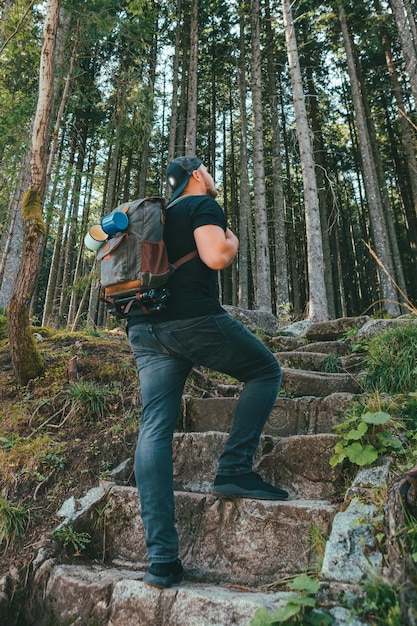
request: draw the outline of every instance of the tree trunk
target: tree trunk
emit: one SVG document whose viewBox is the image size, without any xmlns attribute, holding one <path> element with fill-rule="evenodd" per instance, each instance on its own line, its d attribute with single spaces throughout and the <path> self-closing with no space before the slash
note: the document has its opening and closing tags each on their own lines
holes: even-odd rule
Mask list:
<svg viewBox="0 0 417 626">
<path fill-rule="evenodd" d="M 274 205 L 273 226 L 275 250 L 275 273 L 276 295 L 276 310 L 278 318 L 288 313 L 289 299 L 285 223 L 285 203 L 282 180 L 281 136 L 278 107 L 278 89 L 274 56 L 274 37 L 272 32 L 269 0 L 266 3 L 266 15 L 267 51 L 269 88 L 272 141 L 272 172 Z"/>
<path fill-rule="evenodd" d="M 415 24 L 413 28 L 409 25 L 413 22 L 411 14 L 402 0 L 390 0 L 390 2 L 397 26 L 400 41 L 405 61 L 405 63 L 414 99 L 415 105 L 417 108 L 417 41 L 413 41 L 413 30 L 415 31 Z"/>
<path fill-rule="evenodd" d="M 85 120 L 81 120 L 76 124 L 78 141 L 78 154 L 75 171 L 71 196 L 71 203 L 67 239 L 65 249 L 65 257 L 61 298 L 58 323 L 60 327 L 64 322 L 68 323 L 70 296 L 70 290 L 72 283 L 73 285 L 76 260 L 76 255 L 79 215 L 79 208 L 82 176 L 84 169 L 84 165 L 86 153 L 86 145 L 88 128 Z"/>
<path fill-rule="evenodd" d="M 197 90 L 198 36 L 198 0 L 192 0 L 191 5 L 191 19 L 190 42 L 189 80 L 188 83 L 188 99 L 187 120 L 186 131 L 185 150 L 187 155 L 195 156 L 197 143 Z"/>
<path fill-rule="evenodd" d="M 176 154 L 177 125 L 178 119 L 178 101 L 179 79 L 179 66 L 180 44 L 180 40 L 181 30 L 180 26 L 182 11 L 182 1 L 178 0 L 177 5 L 177 23 L 175 35 L 175 48 L 173 64 L 172 93 L 171 110 L 171 114 L 169 131 L 168 154 L 168 164 L 175 158 Z"/>
<path fill-rule="evenodd" d="M 250 193 L 248 171 L 248 156 L 247 152 L 248 140 L 248 135 L 246 111 L 246 105 L 247 89 L 245 63 L 245 48 L 244 15 L 242 11 L 239 16 L 240 32 L 239 38 L 240 46 L 238 71 L 240 118 L 240 196 L 239 219 L 239 238 L 240 242 L 238 256 L 238 269 L 239 277 L 238 281 L 239 285 L 238 300 L 239 306 L 245 308 L 249 308 L 249 289 L 248 285 L 249 271 L 249 231 L 250 209 Z"/>
<path fill-rule="evenodd" d="M 404 114 L 406 109 L 395 62 L 393 58 L 388 31 L 384 30 L 382 33 L 382 39 L 387 65 L 391 80 L 392 88 L 395 98 L 399 114 L 399 122 L 401 130 L 401 136 L 406 158 L 406 164 L 411 196 L 411 206 L 403 191 L 405 212 L 407 216 L 409 239 L 414 258 L 417 257 L 417 162 L 410 125 Z M 401 190 L 404 183 L 403 176 L 399 176 L 399 186 Z"/>
<path fill-rule="evenodd" d="M 359 139 L 359 146 L 362 158 L 364 174 L 364 181 L 376 254 L 389 273 L 391 277 L 395 276 L 388 233 L 386 228 L 379 189 L 376 169 L 372 154 L 364 107 L 355 65 L 353 50 L 343 5 L 339 3 L 339 16 L 345 48 L 349 73 Z M 381 268 L 379 273 L 382 295 L 387 312 L 391 315 L 398 316 L 400 311 L 397 301 L 397 291 L 391 279 Z"/>
<path fill-rule="evenodd" d="M 313 75 L 312 67 L 309 64 L 306 69 L 307 81 L 307 93 L 309 94 L 308 103 L 310 115 L 312 136 L 312 147 L 315 158 L 315 174 L 317 183 L 319 207 L 321 228 L 324 266 L 325 268 L 324 277 L 326 288 L 327 300 L 329 317 L 332 319 L 336 318 L 336 308 L 333 277 L 338 268 L 333 266 L 332 261 L 330 237 L 331 223 L 330 221 L 332 213 L 333 207 L 327 204 L 332 201 L 333 196 L 330 190 L 326 174 L 328 170 L 326 160 L 326 150 L 323 140 L 322 126 L 318 104 L 319 100 Z M 304 40 L 308 41 L 310 34 L 304 32 Z"/>
<path fill-rule="evenodd" d="M 42 205 L 45 193 L 46 163 L 46 144 L 53 94 L 54 53 L 59 13 L 59 0 L 49 0 L 46 9 L 41 56 L 38 100 L 33 129 L 31 149 L 30 188 L 25 194 L 22 204 L 22 214 L 25 233 L 22 258 L 8 310 L 8 323 L 9 343 L 14 372 L 19 384 L 24 385 L 44 372 L 44 361 L 38 349 L 29 325 L 29 305 L 37 269 L 42 260 L 40 256 L 45 228 L 42 216 Z"/>
<path fill-rule="evenodd" d="M 271 279 L 266 200 L 264 157 L 262 98 L 262 92 L 261 75 L 262 77 L 260 38 L 260 9 L 259 0 L 252 0 L 251 6 L 252 26 L 251 40 L 252 46 L 252 82 L 253 129 L 254 197 L 256 232 L 256 279 L 255 307 L 262 311 L 272 312 L 271 299 Z"/>
<path fill-rule="evenodd" d="M 287 50 L 293 94 L 293 99 L 297 128 L 297 134 L 300 151 L 300 156 L 304 187 L 307 245 L 309 294 L 309 318 L 315 321 L 323 321 L 328 319 L 328 311 L 326 291 L 324 276 L 324 266 L 321 227 L 318 194 L 312 148 L 308 125 L 296 39 L 290 0 L 282 0 Z"/>
<path fill-rule="evenodd" d="M 81 234 L 81 240 L 79 244 L 73 280 L 73 286 L 76 286 L 77 282 L 81 277 L 85 277 L 84 247 L 83 236 L 86 231 L 90 213 L 93 183 L 96 164 L 96 151 L 94 147 L 91 147 L 93 154 L 90 154 L 89 162 L 87 165 L 87 169 L 89 176 L 86 181 L 86 188 L 83 194 L 84 198 L 82 218 L 79 230 Z M 77 320 L 81 313 L 81 305 L 78 305 L 79 296 L 78 289 L 72 288 L 67 320 L 67 330 L 74 330 Z M 87 285 L 84 290 L 83 301 L 85 301 L 88 289 Z M 92 276 L 91 272 L 88 272 L 88 286 L 91 282 Z"/>
<path fill-rule="evenodd" d="M 61 123 L 68 96 L 71 79 L 74 67 L 78 44 L 79 24 L 78 19 L 74 39 L 75 39 L 63 91 L 52 134 L 50 143 L 48 160 L 45 177 L 45 189 L 47 192 L 51 179 L 54 162 L 58 171 L 60 171 L 62 155 L 62 141 L 61 144 L 61 152 L 57 160 L 56 156 L 58 140 Z M 63 67 L 63 63 L 66 63 L 66 57 L 64 60 L 64 55 L 66 51 L 63 43 L 64 35 L 69 29 L 71 18 L 69 13 L 61 10 L 60 13 L 60 26 L 56 43 L 56 47 L 55 56 L 57 60 L 55 65 Z M 57 175 L 53 190 L 49 195 L 49 200 L 44 217 L 46 224 L 46 231 L 40 257 L 44 258 L 46 245 L 49 235 L 55 197 L 56 188 L 58 183 L 58 177 Z M 36 307 L 39 300 L 39 282 L 42 266 L 40 265 L 37 273 L 34 290 L 31 303 L 30 313 L 31 317 L 36 314 Z M 58 80 L 55 71 L 54 88 L 54 93 L 58 91 Z M 41 313 L 43 318 L 44 314 L 42 309 Z"/>
<path fill-rule="evenodd" d="M 232 231 L 239 234 L 239 201 L 236 160 L 237 146 L 235 136 L 235 131 L 233 115 L 233 87 L 230 83 L 229 100 L 229 110 L 228 115 L 229 121 L 230 147 L 229 151 L 230 157 L 228 160 L 227 143 L 225 140 L 224 169 L 225 174 L 224 179 L 226 181 L 226 171 L 230 172 L 229 180 L 230 196 L 230 208 L 229 215 Z M 231 276 L 231 304 L 238 307 L 238 263 L 233 263 L 229 268 L 229 272 Z"/>
<path fill-rule="evenodd" d="M 0 306 L 6 309 L 9 303 L 14 287 L 21 260 L 24 236 L 21 209 L 23 198 L 25 191 L 29 186 L 30 174 L 30 151 L 27 151 L 23 157 L 20 172 L 18 186 L 11 201 L 9 211 L 9 219 L 0 242 L 0 248 L 1 252 L 0 261 Z"/>
<path fill-rule="evenodd" d="M 381 160 L 380 154 L 381 150 L 377 140 L 377 136 L 368 97 L 359 59 L 356 57 L 355 67 L 357 68 L 357 72 L 359 83 L 362 87 L 361 92 L 362 97 L 361 101 L 364 108 L 366 125 L 368 131 L 369 143 L 372 154 L 377 180 L 377 185 L 381 202 L 381 207 L 389 242 L 389 248 L 392 256 L 391 275 L 404 294 L 406 293 L 406 289 L 404 275 L 394 223 L 384 170 Z M 382 93 L 380 102 L 385 103 L 385 97 Z M 354 53 L 356 52 L 354 47 Z"/>
<path fill-rule="evenodd" d="M 62 281 L 63 269 L 62 257 L 64 249 L 64 228 L 66 223 L 68 199 L 69 197 L 71 180 L 69 175 L 72 170 L 74 164 L 76 144 L 76 138 L 73 132 L 68 163 L 68 175 L 66 179 L 61 201 L 61 210 L 59 214 L 53 254 L 46 293 L 42 324 L 47 325 L 51 324 L 57 326 L 59 325 L 59 290 L 62 286 L 61 281 Z"/>
<path fill-rule="evenodd" d="M 149 162 L 149 147 L 152 128 L 152 123 L 154 116 L 155 88 L 156 67 L 157 59 L 157 37 L 156 32 L 157 28 L 155 25 L 155 33 L 151 48 L 148 85 L 146 91 L 146 115 L 148 118 L 148 123 L 144 124 L 142 144 L 142 157 L 140 161 L 139 180 L 138 190 L 139 189 L 138 197 L 145 197 L 147 194 L 147 174 Z"/>
</svg>

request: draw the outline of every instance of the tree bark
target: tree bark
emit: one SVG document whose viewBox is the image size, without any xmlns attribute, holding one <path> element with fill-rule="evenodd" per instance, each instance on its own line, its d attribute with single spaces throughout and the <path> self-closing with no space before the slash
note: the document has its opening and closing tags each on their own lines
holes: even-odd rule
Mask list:
<svg viewBox="0 0 417 626">
<path fill-rule="evenodd" d="M 249 289 L 248 285 L 249 271 L 249 247 L 250 193 L 248 171 L 248 156 L 247 152 L 248 140 L 248 133 L 246 111 L 247 86 L 245 64 L 245 39 L 244 26 L 245 22 L 243 12 L 241 12 L 239 18 L 240 29 L 239 40 L 239 57 L 238 72 L 239 94 L 240 120 L 240 157 L 239 161 L 240 169 L 240 196 L 239 219 L 239 238 L 240 242 L 238 256 L 238 272 L 239 276 L 238 299 L 239 306 L 245 308 L 249 308 Z"/>
<path fill-rule="evenodd" d="M 188 85 L 188 97 L 187 120 L 186 131 L 185 150 L 187 155 L 195 156 L 197 143 L 197 90 L 198 36 L 198 0 L 192 0 L 191 5 L 191 21 L 190 44 L 189 78 Z"/>
<path fill-rule="evenodd" d="M 390 0 L 390 2 L 397 26 L 400 41 L 405 61 L 407 71 L 416 108 L 417 106 L 417 41 L 413 41 L 413 29 L 415 32 L 415 24 L 413 24 L 413 28 L 409 25 L 413 22 L 410 9 L 405 4 L 402 0 Z"/>
<path fill-rule="evenodd" d="M 0 306 L 6 309 L 8 305 L 12 295 L 21 260 L 24 236 L 22 215 L 21 210 L 23 198 L 25 191 L 29 186 L 30 174 L 30 151 L 27 151 L 23 157 L 19 177 L 18 185 L 10 204 L 9 213 L 9 218 L 2 237 L 0 241 L 0 248 L 1 252 L 0 261 Z"/>
<path fill-rule="evenodd" d="M 253 150 L 254 198 L 256 233 L 256 248 L 255 307 L 262 311 L 272 312 L 271 291 L 271 278 L 266 199 L 264 157 L 262 98 L 262 78 L 260 32 L 260 9 L 259 0 L 252 0 L 251 5 L 252 27 L 251 39 L 252 47 L 252 80 L 253 132 Z"/>
<path fill-rule="evenodd" d="M 148 83 L 146 91 L 146 115 L 148 118 L 148 123 L 144 125 L 142 145 L 142 157 L 140 161 L 138 193 L 138 197 L 145 197 L 147 194 L 147 176 L 149 161 L 149 147 L 152 128 L 152 123 L 154 116 L 155 90 L 156 67 L 157 61 L 157 27 L 155 24 L 155 32 L 153 41 L 151 47 L 149 61 L 150 62 Z"/>
<path fill-rule="evenodd" d="M 299 146 L 304 188 L 307 245 L 309 294 L 309 318 L 315 321 L 324 321 L 328 319 L 328 311 L 326 289 L 324 277 L 324 263 L 318 194 L 312 147 L 309 132 L 298 52 L 290 0 L 282 0 L 287 50 L 293 94 L 293 99 L 297 128 L 297 134 Z"/>
<path fill-rule="evenodd" d="M 58 322 L 59 326 L 68 323 L 70 296 L 70 289 L 73 284 L 76 260 L 76 248 L 79 218 L 79 209 L 81 186 L 81 182 L 84 169 L 84 165 L 86 154 L 86 145 L 88 128 L 85 120 L 80 120 L 76 125 L 77 131 L 78 147 L 78 153 L 71 195 L 71 205 L 69 215 L 69 220 L 66 244 L 64 248 L 65 256 L 62 284 L 62 288 Z"/>
<path fill-rule="evenodd" d="M 46 293 L 45 304 L 42 324 L 45 325 L 51 324 L 57 326 L 59 325 L 59 305 L 60 297 L 59 290 L 62 285 L 63 266 L 64 238 L 64 228 L 66 223 L 68 199 L 69 198 L 71 181 L 69 174 L 66 179 L 61 201 L 61 210 L 59 214 L 53 254 Z M 76 144 L 76 139 L 74 133 L 72 134 L 70 152 L 68 162 L 68 172 L 72 171 L 74 164 Z"/>
<path fill-rule="evenodd" d="M 334 288 L 334 277 L 338 267 L 333 267 L 332 260 L 330 235 L 331 227 L 331 219 L 333 208 L 330 203 L 333 201 L 333 196 L 329 187 L 328 179 L 326 157 L 326 150 L 323 139 L 322 126 L 321 118 L 318 105 L 319 99 L 316 89 L 312 68 L 309 64 L 306 70 L 306 79 L 308 98 L 308 106 L 310 115 L 312 136 L 312 146 L 315 163 L 315 172 L 317 184 L 321 228 L 323 252 L 323 258 L 325 270 L 324 277 L 326 287 L 327 301 L 329 317 L 333 319 L 337 317 L 336 312 L 336 306 Z M 311 36 L 310 33 L 303 33 L 303 39 L 307 42 Z"/>
<path fill-rule="evenodd" d="M 59 14 L 59 0 L 49 0 L 46 9 L 41 56 L 38 100 L 33 129 L 31 149 L 30 186 L 23 199 L 22 212 L 25 233 L 22 258 L 8 310 L 8 322 L 9 344 L 14 372 L 19 384 L 26 385 L 28 381 L 41 375 L 44 370 L 44 361 L 38 349 L 29 325 L 29 306 L 38 267 L 42 260 L 40 256 L 45 230 L 42 214 L 42 205 L 45 193 L 46 163 L 46 147 L 53 93 L 54 53 Z"/>
<path fill-rule="evenodd" d="M 417 256 L 417 160 L 414 148 L 411 127 L 404 114 L 406 109 L 395 62 L 393 58 L 388 30 L 384 29 L 382 32 L 382 41 L 384 49 L 386 61 L 397 106 L 399 115 L 399 122 L 406 160 L 406 165 L 410 188 L 411 198 L 411 207 L 403 190 L 404 204 L 407 217 L 409 239 L 414 258 Z M 399 176 L 399 184 L 401 190 L 404 183 L 403 176 Z"/>
<path fill-rule="evenodd" d="M 180 24 L 182 12 L 182 1 L 178 0 L 177 5 L 177 16 L 178 14 L 175 38 L 175 47 L 173 63 L 172 91 L 171 112 L 169 131 L 168 154 L 168 164 L 175 158 L 176 154 L 177 123 L 178 121 L 178 101 L 179 79 L 179 64 L 180 42 L 180 37 L 181 31 Z M 167 185 L 167 191 L 169 194 L 169 189 Z"/>
<path fill-rule="evenodd" d="M 285 203 L 282 180 L 281 136 L 278 107 L 278 89 L 274 53 L 274 37 L 272 32 L 269 0 L 266 3 L 266 27 L 267 39 L 268 85 L 269 89 L 272 142 L 272 169 L 274 212 L 273 227 L 275 250 L 275 274 L 276 296 L 276 310 L 278 318 L 288 313 L 289 297 L 285 224 Z"/>
<path fill-rule="evenodd" d="M 362 159 L 364 174 L 364 181 L 376 254 L 391 276 L 395 277 L 388 232 L 386 227 L 378 183 L 376 168 L 373 157 L 369 134 L 367 126 L 365 112 L 356 71 L 352 44 L 343 5 L 339 3 L 338 8 L 340 21 L 346 53 L 356 120 L 359 138 L 359 146 Z M 397 300 L 397 291 L 392 281 L 386 273 L 381 269 L 379 274 L 382 296 L 386 310 L 390 315 L 397 316 L 401 313 Z"/>
</svg>

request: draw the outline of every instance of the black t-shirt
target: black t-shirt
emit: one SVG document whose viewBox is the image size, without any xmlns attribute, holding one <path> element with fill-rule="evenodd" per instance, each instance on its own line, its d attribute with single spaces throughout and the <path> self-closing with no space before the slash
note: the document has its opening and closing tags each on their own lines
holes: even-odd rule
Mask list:
<svg viewBox="0 0 417 626">
<path fill-rule="evenodd" d="M 166 286 L 171 294 L 167 309 L 151 316 L 153 322 L 197 317 L 224 312 L 218 300 L 218 272 L 209 268 L 200 258 L 196 257 L 182 265 L 172 274 Z M 174 263 L 187 254 L 197 249 L 194 237 L 194 230 L 200 226 L 209 225 L 219 225 L 225 232 L 227 227 L 226 220 L 221 208 L 215 200 L 208 195 L 198 196 L 188 195 L 166 209 L 166 217 L 164 237 L 170 262 Z M 143 318 L 142 310 L 134 307 L 129 314 L 129 326 Z"/>
</svg>

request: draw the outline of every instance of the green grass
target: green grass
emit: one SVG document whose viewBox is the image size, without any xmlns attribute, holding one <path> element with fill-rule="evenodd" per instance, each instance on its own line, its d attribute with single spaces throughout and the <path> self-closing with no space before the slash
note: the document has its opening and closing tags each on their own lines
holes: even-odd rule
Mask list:
<svg viewBox="0 0 417 626">
<path fill-rule="evenodd" d="M 324 361 L 320 367 L 320 371 L 322 372 L 329 373 L 339 373 L 340 371 L 340 361 L 336 354 L 329 354 Z"/>
<path fill-rule="evenodd" d="M 98 417 L 102 418 L 107 413 L 109 400 L 113 394 L 109 389 L 98 384 L 92 381 L 85 381 L 71 384 L 68 391 L 68 395 L 71 400 L 73 410 L 79 411 L 84 417 L 89 418 Z"/>
<path fill-rule="evenodd" d="M 7 319 L 5 313 L 3 312 L 5 311 L 0 308 L 0 339 L 5 339 L 7 336 Z"/>
<path fill-rule="evenodd" d="M 394 394 L 417 390 L 417 324 L 405 324 L 391 328 L 371 339 L 367 345 L 365 386 L 368 391 L 377 390 L 382 393 Z"/>
<path fill-rule="evenodd" d="M 14 505 L 7 500 L 0 497 L 0 545 L 5 544 L 6 549 L 25 534 L 30 522 L 30 509 L 26 506 L 22 504 Z"/>
</svg>

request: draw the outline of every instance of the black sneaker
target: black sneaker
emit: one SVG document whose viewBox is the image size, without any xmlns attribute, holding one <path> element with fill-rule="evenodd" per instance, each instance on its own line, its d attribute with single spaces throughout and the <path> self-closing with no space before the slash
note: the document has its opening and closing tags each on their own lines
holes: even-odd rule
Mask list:
<svg viewBox="0 0 417 626">
<path fill-rule="evenodd" d="M 144 576 L 143 580 L 146 584 L 162 588 L 168 588 L 175 584 L 179 584 L 183 579 L 183 568 L 180 560 L 178 558 L 176 561 L 167 563 L 157 563 L 151 564 Z"/>
<path fill-rule="evenodd" d="M 221 497 L 235 497 L 259 499 L 278 500 L 284 500 L 288 498 L 288 492 L 265 482 L 259 475 L 253 472 L 237 475 L 217 475 L 215 479 L 213 487 L 211 491 L 212 494 Z"/>
</svg>

